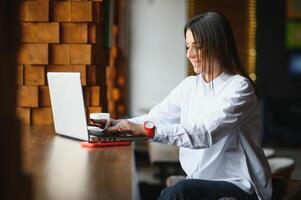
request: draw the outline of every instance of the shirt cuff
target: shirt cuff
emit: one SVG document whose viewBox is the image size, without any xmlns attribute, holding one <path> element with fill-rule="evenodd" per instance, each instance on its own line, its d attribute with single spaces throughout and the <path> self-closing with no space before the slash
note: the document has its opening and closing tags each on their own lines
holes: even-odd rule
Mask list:
<svg viewBox="0 0 301 200">
<path fill-rule="evenodd" d="M 155 123 L 155 129 L 154 136 L 152 140 L 152 141 L 157 142 L 159 142 L 163 140 L 165 140 L 168 138 L 166 137 L 175 136 L 177 135 L 173 134 L 174 132 L 174 127 L 171 125 L 161 125 L 163 124 L 157 125 Z"/>
</svg>

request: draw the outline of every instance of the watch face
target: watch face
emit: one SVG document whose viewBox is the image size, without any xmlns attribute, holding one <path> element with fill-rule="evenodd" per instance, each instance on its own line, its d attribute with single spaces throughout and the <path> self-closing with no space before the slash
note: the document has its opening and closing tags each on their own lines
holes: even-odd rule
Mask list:
<svg viewBox="0 0 301 200">
<path fill-rule="evenodd" d="M 145 128 L 151 129 L 154 128 L 154 124 L 151 122 L 149 121 L 145 123 Z"/>
</svg>

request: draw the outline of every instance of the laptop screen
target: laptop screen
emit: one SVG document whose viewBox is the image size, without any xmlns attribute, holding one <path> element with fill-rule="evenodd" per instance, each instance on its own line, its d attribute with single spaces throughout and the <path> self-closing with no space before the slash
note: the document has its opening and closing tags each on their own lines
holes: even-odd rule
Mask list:
<svg viewBox="0 0 301 200">
<path fill-rule="evenodd" d="M 87 126 L 86 119 L 83 95 L 80 77 L 80 73 L 54 72 L 48 72 L 47 75 L 50 95 L 55 132 L 59 134 L 75 138 L 82 140 L 88 140 Z"/>
</svg>

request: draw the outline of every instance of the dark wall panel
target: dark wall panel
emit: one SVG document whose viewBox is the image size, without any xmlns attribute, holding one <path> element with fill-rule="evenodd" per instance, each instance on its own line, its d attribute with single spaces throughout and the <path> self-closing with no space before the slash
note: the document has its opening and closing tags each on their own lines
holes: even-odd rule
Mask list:
<svg viewBox="0 0 301 200">
<path fill-rule="evenodd" d="M 265 0 L 263 1 L 257 1 L 257 78 L 258 76 L 257 83 L 260 94 L 263 96 L 274 98 L 281 98 L 290 99 L 301 98 L 301 79 L 291 77 L 288 70 L 287 57 L 288 53 L 285 44 L 285 34 L 286 12 L 286 5 L 285 1 L 279 0 Z"/>
</svg>

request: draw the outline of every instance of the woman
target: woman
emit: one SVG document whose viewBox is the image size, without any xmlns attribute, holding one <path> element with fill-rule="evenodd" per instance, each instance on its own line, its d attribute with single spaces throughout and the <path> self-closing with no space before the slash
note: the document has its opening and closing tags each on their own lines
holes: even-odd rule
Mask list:
<svg viewBox="0 0 301 200">
<path fill-rule="evenodd" d="M 126 131 L 134 135 L 148 135 L 152 141 L 180 146 L 180 163 L 187 175 L 186 179 L 162 191 L 159 199 L 217 199 L 225 197 L 231 197 L 237 199 L 271 199 L 272 191 L 269 167 L 262 151 L 259 121 L 259 105 L 252 82 L 243 68 L 239 59 L 231 27 L 225 16 L 216 12 L 208 12 L 195 17 L 184 28 L 187 50 L 187 57 L 191 63 L 196 74 L 185 79 L 159 104 L 152 108 L 148 114 L 140 117 L 120 121 L 115 125 L 109 128 L 108 132 Z"/>
</svg>

